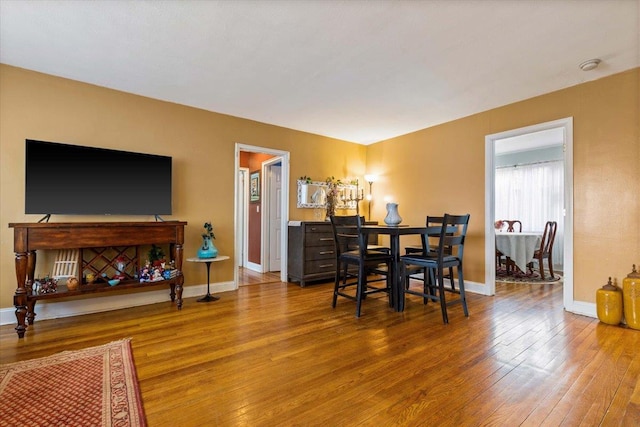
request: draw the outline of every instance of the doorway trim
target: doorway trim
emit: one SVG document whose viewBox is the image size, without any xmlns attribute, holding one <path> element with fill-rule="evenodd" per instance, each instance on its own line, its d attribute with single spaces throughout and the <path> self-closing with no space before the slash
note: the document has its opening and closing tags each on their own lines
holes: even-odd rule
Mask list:
<svg viewBox="0 0 640 427">
<path fill-rule="evenodd" d="M 573 283 L 573 117 L 561 119 L 497 133 L 485 136 L 485 283 L 487 290 L 486 295 L 495 295 L 495 229 L 493 225 L 495 221 L 495 141 L 550 129 L 562 128 L 563 134 L 564 156 L 564 231 L 563 282 L 563 300 L 564 308 L 568 311 L 583 314 L 585 308 L 574 300 Z"/>
<path fill-rule="evenodd" d="M 281 258 L 280 281 L 287 282 L 287 265 L 288 241 L 287 237 L 289 208 L 289 182 L 290 152 L 262 147 L 243 144 L 236 141 L 235 148 L 234 187 L 234 197 L 235 199 L 234 208 L 237 212 L 234 212 L 234 225 L 235 235 L 238 235 L 237 231 L 239 226 L 243 226 L 238 222 L 238 199 L 240 192 L 238 187 L 242 184 L 239 182 L 240 154 L 241 151 L 256 153 L 264 153 L 279 157 L 282 163 L 282 172 L 281 176 L 282 182 L 282 193 L 281 208 L 282 212 L 281 225 L 281 252 L 283 255 Z M 238 273 L 238 260 L 234 259 L 234 278 L 235 288 L 238 289 L 239 282 Z M 264 262 L 264 254 L 261 247 L 261 266 Z M 240 243 L 236 239 L 235 246 Z"/>
</svg>

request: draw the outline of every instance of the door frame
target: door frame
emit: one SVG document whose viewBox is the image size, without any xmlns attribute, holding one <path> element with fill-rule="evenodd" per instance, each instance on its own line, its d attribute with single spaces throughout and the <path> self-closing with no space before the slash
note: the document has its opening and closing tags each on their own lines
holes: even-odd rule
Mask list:
<svg viewBox="0 0 640 427">
<path fill-rule="evenodd" d="M 287 151 L 278 150 L 264 147 L 254 146 L 236 142 L 235 147 L 234 186 L 234 195 L 235 199 L 234 208 L 234 230 L 238 231 L 239 223 L 237 210 L 240 184 L 238 171 L 240 167 L 240 152 L 265 153 L 280 157 L 282 164 L 282 173 L 281 177 L 282 181 L 282 193 L 281 208 L 282 212 L 281 227 L 281 254 L 282 252 L 281 262 L 280 281 L 287 282 L 287 265 L 288 241 L 287 236 L 289 216 L 289 183 L 290 153 Z M 237 290 L 239 282 L 238 272 L 238 260 L 234 259 L 234 279 L 235 287 Z M 264 265 L 264 252 L 261 244 L 261 265 Z M 264 181 L 260 184 L 264 187 Z M 236 246 L 239 243 L 235 241 Z"/>
<path fill-rule="evenodd" d="M 487 290 L 486 295 L 495 295 L 495 229 L 493 225 L 495 221 L 495 141 L 550 129 L 563 128 L 564 162 L 564 245 L 563 268 L 563 300 L 564 308 L 568 311 L 583 314 L 586 307 L 582 307 L 581 303 L 574 301 L 573 282 L 573 116 L 561 119 L 497 133 L 485 136 L 485 283 Z"/>
</svg>

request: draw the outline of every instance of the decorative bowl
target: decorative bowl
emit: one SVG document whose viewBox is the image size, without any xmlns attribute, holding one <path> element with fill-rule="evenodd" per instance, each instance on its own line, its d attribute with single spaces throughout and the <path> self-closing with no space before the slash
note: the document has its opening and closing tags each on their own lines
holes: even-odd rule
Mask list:
<svg viewBox="0 0 640 427">
<path fill-rule="evenodd" d="M 120 280 L 118 279 L 112 279 L 108 281 L 108 282 L 110 286 L 114 286 L 120 283 Z"/>
<path fill-rule="evenodd" d="M 66 283 L 67 287 L 68 290 L 71 291 L 77 290 L 79 286 L 79 280 L 75 277 L 72 277 L 68 278 Z"/>
</svg>

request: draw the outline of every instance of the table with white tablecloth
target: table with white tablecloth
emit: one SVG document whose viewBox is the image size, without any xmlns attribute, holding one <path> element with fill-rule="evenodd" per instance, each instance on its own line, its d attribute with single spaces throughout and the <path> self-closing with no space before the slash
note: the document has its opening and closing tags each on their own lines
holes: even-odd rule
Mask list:
<svg viewBox="0 0 640 427">
<path fill-rule="evenodd" d="M 498 232 L 496 235 L 496 249 L 512 260 L 518 268 L 524 272 L 526 271 L 527 264 L 532 260 L 535 250 L 539 248 L 543 234 L 539 232 Z"/>
</svg>

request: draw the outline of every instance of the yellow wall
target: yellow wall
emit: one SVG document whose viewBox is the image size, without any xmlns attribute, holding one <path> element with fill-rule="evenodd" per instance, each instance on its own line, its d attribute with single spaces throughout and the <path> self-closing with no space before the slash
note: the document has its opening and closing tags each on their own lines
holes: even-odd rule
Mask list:
<svg viewBox="0 0 640 427">
<path fill-rule="evenodd" d="M 41 216 L 24 214 L 24 140 L 28 138 L 173 156 L 173 215 L 162 218 L 187 221 L 189 225 L 185 231 L 185 257 L 194 256 L 200 243 L 204 222 L 212 220 L 216 237 L 215 245 L 221 253 L 234 256 L 234 151 L 236 142 L 291 152 L 291 202 L 290 219 L 312 219 L 313 210 L 296 209 L 296 178 L 305 175 L 320 179 L 330 176 L 363 176 L 366 147 L 337 140 L 125 93 L 0 64 L 0 308 L 12 307 L 16 283 L 13 248 L 13 235 L 8 222 L 36 222 Z M 51 221 L 152 221 L 153 217 L 97 216 L 72 216 L 54 215 Z M 206 271 L 191 263 L 184 263 L 185 285 L 206 283 Z M 212 270 L 211 283 L 233 280 L 233 262 L 226 262 Z M 94 203 L 110 203 L 96 199 Z M 93 201 L 89 193 L 86 202 Z"/>
<path fill-rule="evenodd" d="M 594 302 L 596 289 L 605 284 L 609 276 L 617 277 L 619 283 L 630 271 L 633 263 L 640 264 L 640 142 L 639 133 L 640 111 L 640 68 L 626 72 L 492 110 L 392 139 L 370 146 L 367 153 L 367 169 L 381 175 L 381 181 L 374 184 L 374 195 L 377 200 L 386 195 L 393 195 L 398 203 L 401 215 L 406 223 L 422 223 L 426 214 L 459 213 L 469 212 L 471 216 L 468 246 L 465 250 L 465 277 L 484 283 L 484 165 L 485 135 L 573 116 L 574 142 L 574 295 L 576 301 Z M 374 217 L 384 217 L 384 202 L 374 204 Z"/>
<path fill-rule="evenodd" d="M 291 152 L 290 219 L 313 219 L 313 210 L 296 209 L 296 178 L 305 175 L 321 181 L 328 176 L 361 178 L 366 173 L 376 173 L 381 177 L 374 185 L 373 219 L 384 219 L 384 195 L 392 196 L 399 204 L 404 223 L 423 223 L 426 213 L 469 212 L 472 216 L 465 259 L 465 277 L 476 282 L 484 282 L 484 139 L 485 135 L 570 116 L 574 117 L 574 234 L 575 300 L 593 302 L 596 289 L 611 275 L 622 279 L 634 262 L 640 265 L 640 146 L 638 126 L 640 73 L 637 69 L 447 123 L 366 147 L 346 142 L 115 91 L 0 64 L 0 308 L 12 307 L 15 284 L 11 222 L 36 222 L 40 217 L 24 214 L 24 139 L 29 138 L 167 155 L 174 158 L 174 215 L 165 219 L 187 220 L 185 255 L 196 253 L 204 221 L 213 220 L 219 252 L 233 255 L 234 146 L 236 142 Z M 205 273 L 196 266 L 185 262 L 186 285 L 205 283 Z M 233 280 L 233 263 L 228 261 L 212 272 L 212 283 Z M 56 215 L 52 221 L 102 221 L 104 217 L 67 217 Z M 135 217 L 108 217 L 108 220 L 141 220 Z"/>
</svg>

